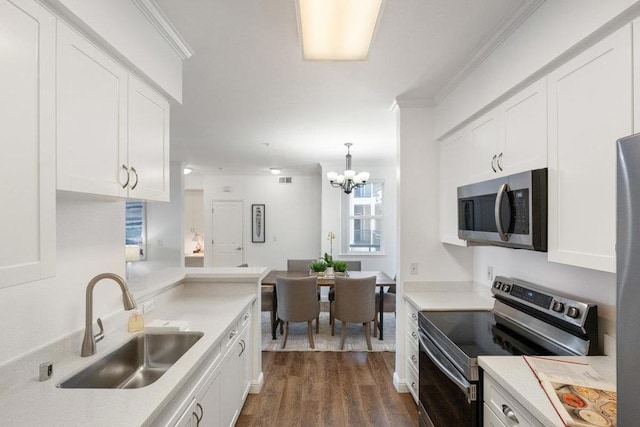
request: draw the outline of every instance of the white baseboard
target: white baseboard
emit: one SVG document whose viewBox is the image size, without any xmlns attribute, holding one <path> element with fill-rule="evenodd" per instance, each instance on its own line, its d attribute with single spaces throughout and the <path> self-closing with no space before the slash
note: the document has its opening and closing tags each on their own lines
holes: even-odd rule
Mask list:
<svg viewBox="0 0 640 427">
<path fill-rule="evenodd" d="M 393 382 L 394 386 L 399 393 L 409 393 L 410 391 L 405 379 L 400 379 L 397 373 L 398 372 L 394 372 L 393 377 Z"/>
</svg>

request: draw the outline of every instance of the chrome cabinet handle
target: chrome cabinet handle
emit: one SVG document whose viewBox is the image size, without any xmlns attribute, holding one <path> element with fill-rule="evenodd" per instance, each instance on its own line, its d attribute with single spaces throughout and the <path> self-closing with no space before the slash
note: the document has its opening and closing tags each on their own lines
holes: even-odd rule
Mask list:
<svg viewBox="0 0 640 427">
<path fill-rule="evenodd" d="M 416 313 L 412 313 L 411 316 L 413 320 L 417 320 L 417 315 Z"/>
<path fill-rule="evenodd" d="M 520 423 L 515 413 L 508 405 L 504 404 L 502 406 L 502 411 L 505 416 L 510 420 L 516 423 Z"/>
<path fill-rule="evenodd" d="M 250 317 L 249 313 L 245 313 L 244 318 L 244 320 L 246 320 Z"/>
<path fill-rule="evenodd" d="M 494 173 L 498 172 L 497 171 L 495 167 L 495 166 L 497 155 L 492 156 L 491 167 Z"/>
<path fill-rule="evenodd" d="M 130 167 L 130 169 L 134 174 L 136 179 L 135 184 L 134 183 L 131 187 L 132 190 L 136 188 L 138 184 L 139 180 L 139 178 L 136 169 L 134 167 Z"/>
<path fill-rule="evenodd" d="M 497 160 L 497 165 L 499 170 L 502 171 L 503 171 L 502 164 L 503 153 L 502 152 L 498 155 Z"/>
<path fill-rule="evenodd" d="M 229 339 L 232 339 L 237 333 L 237 332 L 235 329 L 231 331 L 229 335 Z"/>
<path fill-rule="evenodd" d="M 501 239 L 505 242 L 509 240 L 509 235 L 504 231 L 504 227 L 502 223 L 501 212 L 501 207 L 502 201 L 505 195 L 509 191 L 509 187 L 506 183 L 501 185 L 496 196 L 496 199 L 494 209 L 494 214 L 496 226 Z"/>
<path fill-rule="evenodd" d="M 124 163 L 122 166 L 122 168 L 126 173 L 127 176 L 124 184 L 121 184 L 123 189 L 127 187 L 129 183 L 130 179 L 130 175 L 129 170 Z"/>
<path fill-rule="evenodd" d="M 418 364 L 418 361 L 415 355 L 412 355 L 411 358 L 412 362 L 416 365 Z"/>
<path fill-rule="evenodd" d="M 417 333 L 414 331 L 411 333 L 412 338 L 417 339 L 418 337 Z"/>
<path fill-rule="evenodd" d="M 241 340 L 239 344 L 240 344 L 241 348 L 241 352 L 239 353 L 239 357 L 243 354 L 246 348 L 246 344 L 244 340 Z"/>
<path fill-rule="evenodd" d="M 415 382 L 412 382 L 411 385 L 412 389 L 416 390 L 417 392 L 417 387 Z"/>
<path fill-rule="evenodd" d="M 196 418 L 197 422 L 196 423 L 196 427 L 198 427 L 203 418 L 204 414 L 204 412 L 203 407 L 199 404 L 201 403 L 197 403 L 196 405 L 199 410 L 200 408 L 200 416 L 195 412 L 193 412 L 193 414 Z"/>
</svg>

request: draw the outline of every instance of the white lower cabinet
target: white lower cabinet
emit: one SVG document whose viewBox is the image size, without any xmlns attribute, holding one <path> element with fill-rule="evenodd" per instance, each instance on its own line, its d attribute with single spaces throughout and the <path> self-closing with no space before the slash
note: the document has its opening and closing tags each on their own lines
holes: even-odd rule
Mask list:
<svg viewBox="0 0 640 427">
<path fill-rule="evenodd" d="M 201 366 L 187 381 L 183 388 L 171 401 L 158 417 L 153 421 L 152 425 L 179 427 L 224 427 L 233 426 L 237 420 L 248 392 L 251 380 L 251 355 L 252 348 L 250 340 L 252 303 L 242 313 L 232 324 L 222 336 Z"/>
<path fill-rule="evenodd" d="M 543 427 L 544 425 L 540 422 L 528 411 L 494 379 L 485 372 L 483 380 L 483 396 L 484 400 L 483 411 L 483 425 L 486 427 L 520 426 L 531 427 Z"/>
<path fill-rule="evenodd" d="M 406 379 L 409 390 L 416 403 L 419 403 L 419 346 L 418 323 L 418 310 L 411 304 L 407 302 L 406 304 L 407 310 L 407 323 L 405 343 L 405 350 L 407 355 L 406 360 Z"/>
</svg>

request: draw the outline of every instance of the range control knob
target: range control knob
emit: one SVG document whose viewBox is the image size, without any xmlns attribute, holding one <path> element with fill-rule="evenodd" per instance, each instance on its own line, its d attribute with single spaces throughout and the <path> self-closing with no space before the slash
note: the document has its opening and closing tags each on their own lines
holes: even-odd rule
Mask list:
<svg viewBox="0 0 640 427">
<path fill-rule="evenodd" d="M 578 308 L 573 306 L 569 306 L 567 310 L 567 315 L 572 318 L 578 318 L 580 314 L 580 312 Z"/>
<path fill-rule="evenodd" d="M 493 288 L 499 289 L 497 290 L 501 289 L 501 282 L 497 281 L 496 281 L 493 286 L 495 287 Z"/>
<path fill-rule="evenodd" d="M 556 312 L 561 313 L 564 311 L 564 303 L 563 303 L 559 301 L 555 301 L 552 306 L 552 310 Z"/>
<path fill-rule="evenodd" d="M 502 291 L 507 292 L 509 292 L 511 288 L 512 287 L 508 284 L 502 284 Z"/>
</svg>

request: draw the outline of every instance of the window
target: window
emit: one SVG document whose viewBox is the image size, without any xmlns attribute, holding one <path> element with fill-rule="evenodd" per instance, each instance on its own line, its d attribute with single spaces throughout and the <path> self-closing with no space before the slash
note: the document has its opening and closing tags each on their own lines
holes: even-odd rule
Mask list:
<svg viewBox="0 0 640 427">
<path fill-rule="evenodd" d="M 343 237 L 348 235 L 348 239 L 342 239 L 342 252 L 354 254 L 373 253 L 381 253 L 383 249 L 382 225 L 383 221 L 383 191 L 384 183 L 380 181 L 374 181 L 354 190 L 350 195 L 343 195 L 342 214 Z"/>
</svg>

